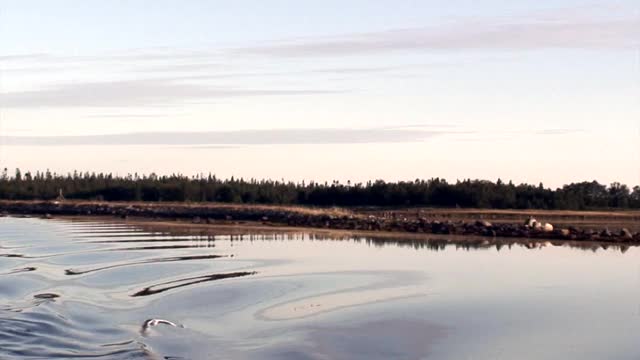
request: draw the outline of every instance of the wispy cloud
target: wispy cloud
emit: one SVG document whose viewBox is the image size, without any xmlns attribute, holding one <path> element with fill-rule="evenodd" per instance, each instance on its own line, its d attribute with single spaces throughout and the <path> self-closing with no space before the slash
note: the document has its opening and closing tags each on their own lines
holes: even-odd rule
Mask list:
<svg viewBox="0 0 640 360">
<path fill-rule="evenodd" d="M 28 53 L 24 54 L 18 54 L 4 55 L 0 55 L 0 62 L 15 61 L 19 61 L 40 60 L 46 58 L 48 58 L 50 55 L 43 53 Z"/>
<path fill-rule="evenodd" d="M 170 145 L 165 147 L 166 148 L 176 150 L 192 150 L 196 149 L 201 150 L 217 150 L 236 149 L 241 148 L 241 146 L 233 145 Z"/>
<path fill-rule="evenodd" d="M 69 71 L 71 69 L 59 67 L 17 67 L 15 68 L 4 68 L 0 69 L 3 74 L 16 74 L 20 75 L 25 74 L 29 75 L 30 74 L 35 74 L 50 73 L 55 72 L 60 73 L 65 71 Z"/>
<path fill-rule="evenodd" d="M 544 137 L 553 136 L 568 136 L 587 133 L 587 130 L 583 129 L 558 129 L 550 128 L 546 129 L 542 128 L 536 129 L 517 129 L 479 129 L 468 131 L 469 132 L 459 131 L 454 133 L 461 135 L 451 139 L 460 142 L 476 142 L 487 143 L 499 141 L 513 141 L 532 136 L 540 138 L 540 141 L 545 141 Z"/>
<path fill-rule="evenodd" d="M 219 146 L 244 145 L 329 144 L 391 143 L 420 142 L 435 136 L 450 134 L 455 134 L 456 130 L 441 130 L 425 128 L 418 129 L 388 128 L 343 129 L 334 128 L 332 129 L 283 129 L 198 132 L 147 132 L 101 135 L 71 136 L 10 136 L 0 137 L 3 144 L 10 145 L 72 146 L 77 145 L 215 145 Z"/>
<path fill-rule="evenodd" d="M 62 63 L 93 63 L 97 62 L 112 63 L 132 63 L 147 62 L 156 63 L 160 65 L 167 61 L 196 61 L 210 63 L 210 59 L 217 57 L 217 52 L 209 50 L 196 51 L 183 49 L 179 51 L 175 49 L 171 48 L 156 49 L 152 48 L 140 49 L 119 50 L 114 52 L 105 53 L 97 55 L 71 55 L 49 54 L 40 54 L 47 60 Z"/>
<path fill-rule="evenodd" d="M 584 131 L 585 130 L 577 129 L 545 129 L 541 130 L 535 131 L 535 134 L 542 135 L 566 135 L 579 133 L 583 133 Z"/>
<path fill-rule="evenodd" d="M 177 64 L 161 65 L 142 67 L 136 69 L 133 71 L 140 72 L 192 72 L 218 70 L 224 69 L 227 65 L 216 63 L 193 63 L 189 64 Z"/>
<path fill-rule="evenodd" d="M 144 114 L 128 113 L 123 114 L 96 114 L 85 116 L 88 118 L 93 118 L 116 119 L 120 119 L 125 118 L 123 119 L 136 118 L 162 118 L 167 117 L 170 115 L 165 113 L 153 114 Z"/>
<path fill-rule="evenodd" d="M 331 68 L 311 70 L 310 72 L 314 73 L 333 74 L 357 74 L 366 73 L 364 74 L 372 73 L 376 73 L 393 71 L 401 69 L 406 69 L 412 66 L 406 65 L 408 66 L 397 66 L 375 67 L 353 67 L 335 68 Z"/>
<path fill-rule="evenodd" d="M 0 137 L 0 143 L 9 146 L 70 146 L 93 145 L 111 146 L 128 145 L 162 145 L 177 148 L 227 149 L 247 145 L 315 145 L 383 143 L 403 143 L 422 142 L 438 136 L 451 136 L 453 140 L 487 142 L 502 140 L 510 140 L 525 135 L 547 136 L 580 134 L 585 131 L 578 129 L 554 129 L 494 131 L 461 130 L 454 125 L 440 124 L 416 124 L 369 128 L 320 128 L 302 129 L 298 128 L 192 132 L 144 132 L 96 135 L 52 136 L 35 136 L 17 135 Z"/>
<path fill-rule="evenodd" d="M 46 89 L 16 92 L 9 92 L 1 93 L 3 107 L 8 108 L 99 107 L 132 107 L 166 105 L 190 101 L 200 101 L 212 99 L 235 97 L 270 96 L 303 95 L 312 95 L 340 93 L 336 91 L 305 89 L 274 90 L 232 88 L 228 87 L 222 88 L 184 82 L 172 79 L 138 79 L 110 82 L 83 82 L 60 85 Z"/>
<path fill-rule="evenodd" d="M 640 22 L 637 17 L 623 16 L 605 18 L 594 15 L 567 16 L 563 17 L 537 14 L 539 16 L 513 17 L 467 21 L 440 27 L 426 27 L 353 34 L 323 38 L 304 39 L 267 45 L 234 49 L 236 53 L 281 56 L 324 56 L 364 54 L 408 50 L 460 50 L 493 49 L 521 50 L 554 48 L 561 49 L 601 49 L 624 48 L 632 49 L 640 44 Z"/>
</svg>

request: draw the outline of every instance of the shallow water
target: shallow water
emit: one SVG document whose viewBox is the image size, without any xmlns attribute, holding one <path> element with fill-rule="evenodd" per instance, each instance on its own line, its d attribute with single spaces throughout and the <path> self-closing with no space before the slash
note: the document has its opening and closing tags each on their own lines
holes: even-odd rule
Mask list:
<svg viewBox="0 0 640 360">
<path fill-rule="evenodd" d="M 384 242 L 361 239 L 339 240 L 313 238 L 309 235 L 235 236 L 178 236 L 146 231 L 124 224 L 31 219 L 0 218 L 0 359 L 106 358 L 111 359 L 561 359 L 640 359 L 640 249 L 580 249 L 554 245 L 532 249 L 519 246 L 468 248 L 440 243 Z M 170 322 L 144 326 L 147 319 L 162 319 Z"/>
</svg>

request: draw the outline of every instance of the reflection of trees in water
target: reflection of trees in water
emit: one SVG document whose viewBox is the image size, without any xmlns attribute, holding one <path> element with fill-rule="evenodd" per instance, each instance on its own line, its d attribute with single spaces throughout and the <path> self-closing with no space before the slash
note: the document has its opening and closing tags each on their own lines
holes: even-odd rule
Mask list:
<svg viewBox="0 0 640 360">
<path fill-rule="evenodd" d="M 532 250 L 553 246 L 558 247 L 567 247 L 580 250 L 595 252 L 601 250 L 619 251 L 623 253 L 627 252 L 632 245 L 622 245 L 598 242 L 553 240 L 514 238 L 478 238 L 470 237 L 466 238 L 453 236 L 429 238 L 404 238 L 400 236 L 396 238 L 382 237 L 364 237 L 325 235 L 301 232 L 297 233 L 253 234 L 233 235 L 222 235 L 210 236 L 203 232 L 200 236 L 208 239 L 207 241 L 226 240 L 233 242 L 248 241 L 248 242 L 261 241 L 271 242 L 276 241 L 280 242 L 291 241 L 345 241 L 364 244 L 380 248 L 391 246 L 423 250 L 440 251 L 451 248 L 470 251 L 475 250 L 510 250 L 515 246 Z"/>
<path fill-rule="evenodd" d="M 510 250 L 515 246 L 532 250 L 553 246 L 560 247 L 567 247 L 585 251 L 612 250 L 624 253 L 630 248 L 626 245 L 620 245 L 590 242 L 586 242 L 544 241 L 509 240 L 455 239 L 408 239 L 398 240 L 379 238 L 368 238 L 364 240 L 367 244 L 378 247 L 392 246 L 405 247 L 411 247 L 415 249 L 426 249 L 436 251 L 440 251 L 449 248 L 453 248 L 461 250 L 489 250 L 493 249 L 500 251 L 505 249 Z"/>
</svg>

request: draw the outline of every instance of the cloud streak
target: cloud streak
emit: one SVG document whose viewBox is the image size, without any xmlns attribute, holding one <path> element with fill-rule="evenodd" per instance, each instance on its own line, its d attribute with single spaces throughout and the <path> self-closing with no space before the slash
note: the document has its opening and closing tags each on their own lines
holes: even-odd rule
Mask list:
<svg viewBox="0 0 640 360">
<path fill-rule="evenodd" d="M 49 57 L 49 55 L 44 53 L 26 53 L 24 54 L 23 54 L 0 55 L 0 63 L 3 62 L 22 61 L 41 60 Z"/>
<path fill-rule="evenodd" d="M 165 113 L 151 114 L 142 114 L 128 113 L 123 114 L 101 114 L 89 115 L 85 117 L 92 118 L 115 119 L 120 119 L 141 118 L 152 118 L 150 119 L 167 117 L 170 115 Z"/>
<path fill-rule="evenodd" d="M 535 134 L 540 135 L 568 135 L 573 134 L 582 133 L 585 131 L 581 129 L 544 129 L 542 130 L 536 131 Z"/>
<path fill-rule="evenodd" d="M 399 51 L 421 50 L 425 51 L 456 50 L 526 50 L 551 49 L 632 49 L 640 44 L 640 20 L 631 17 L 603 18 L 583 16 L 560 18 L 562 17 L 539 17 L 486 19 L 482 21 L 472 21 L 440 27 L 427 27 L 343 35 L 329 38 L 307 39 L 262 46 L 240 48 L 233 50 L 238 53 L 290 57 L 352 55 Z"/>
<path fill-rule="evenodd" d="M 160 145 L 178 148 L 226 149 L 249 145 L 314 145 L 388 143 L 412 143 L 421 142 L 440 136 L 455 136 L 458 141 L 486 141 L 513 139 L 514 136 L 530 135 L 543 136 L 566 136 L 581 133 L 585 130 L 575 129 L 545 129 L 522 131 L 493 131 L 489 132 L 460 130 L 455 125 L 439 124 L 417 124 L 386 127 L 364 128 L 318 128 L 302 129 L 298 128 L 191 132 L 142 132 L 115 134 L 59 136 L 21 136 L 17 135 L 0 137 L 0 144 L 8 146 L 82 146 L 91 145 L 110 146 L 133 145 Z M 497 138 L 492 136 L 502 134 Z"/>
<path fill-rule="evenodd" d="M 160 65 L 142 68 L 135 69 L 134 72 L 145 72 L 150 73 L 161 72 L 197 72 L 202 71 L 207 72 L 212 70 L 217 71 L 229 66 L 217 63 L 191 63 L 189 64 L 178 64 Z"/>
<path fill-rule="evenodd" d="M 335 129 L 280 129 L 258 130 L 217 131 L 209 132 L 145 132 L 101 135 L 65 136 L 10 136 L 0 137 L 0 141 L 5 145 L 14 146 L 67 146 L 90 145 L 215 145 L 219 146 L 244 145 L 283 145 L 306 144 L 347 144 L 420 142 L 436 136 L 457 133 L 452 130 L 445 130 L 406 128 Z"/>
<path fill-rule="evenodd" d="M 117 107 L 132 107 L 169 105 L 182 102 L 210 100 L 223 98 L 265 96 L 315 95 L 341 93 L 336 91 L 300 89 L 281 90 L 244 89 L 227 87 L 222 88 L 184 82 L 174 79 L 137 79 L 111 82 L 83 82 L 60 85 L 46 89 L 28 91 L 0 93 L 0 105 L 5 108 L 49 108 L 72 107 L 98 107 L 102 108 Z"/>
</svg>

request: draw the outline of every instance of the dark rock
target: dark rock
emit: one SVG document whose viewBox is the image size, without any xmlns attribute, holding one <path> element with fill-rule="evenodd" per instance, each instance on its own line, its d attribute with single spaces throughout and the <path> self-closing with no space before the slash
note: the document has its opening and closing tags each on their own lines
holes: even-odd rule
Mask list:
<svg viewBox="0 0 640 360">
<path fill-rule="evenodd" d="M 620 230 L 620 237 L 625 240 L 631 240 L 633 239 L 633 235 L 628 229 L 624 228 Z"/>
<path fill-rule="evenodd" d="M 488 233 L 487 236 L 496 237 L 497 235 L 496 231 L 492 229 L 487 229 Z"/>
<path fill-rule="evenodd" d="M 438 221 L 435 221 L 431 223 L 431 233 L 437 234 L 440 233 L 440 232 L 442 228 L 442 224 Z"/>
</svg>

